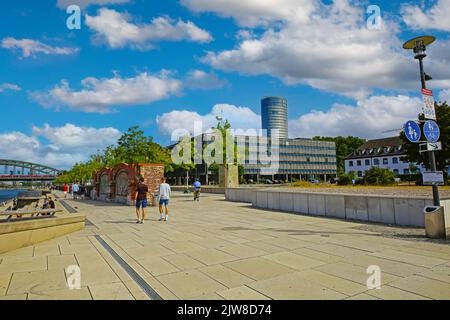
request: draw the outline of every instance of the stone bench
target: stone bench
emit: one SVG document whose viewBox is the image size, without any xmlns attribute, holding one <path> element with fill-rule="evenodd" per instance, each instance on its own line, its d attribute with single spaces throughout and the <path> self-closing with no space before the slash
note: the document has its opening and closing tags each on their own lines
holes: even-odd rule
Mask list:
<svg viewBox="0 0 450 320">
<path fill-rule="evenodd" d="M 62 211 L 63 210 L 55 209 L 39 209 L 37 210 L 16 210 L 0 211 L 0 217 L 5 217 L 7 218 L 3 220 L 7 222 L 13 221 L 12 220 L 12 219 L 15 215 L 16 219 L 13 220 L 16 220 L 22 218 L 22 216 L 30 216 L 30 217 L 26 219 L 36 219 L 52 217 L 57 213 Z"/>
</svg>

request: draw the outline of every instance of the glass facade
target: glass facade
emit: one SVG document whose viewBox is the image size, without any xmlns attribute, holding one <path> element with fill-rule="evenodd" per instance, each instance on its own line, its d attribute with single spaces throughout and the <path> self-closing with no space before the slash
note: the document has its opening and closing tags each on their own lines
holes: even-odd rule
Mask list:
<svg viewBox="0 0 450 320">
<path fill-rule="evenodd" d="M 261 137 L 237 136 L 237 143 L 238 149 L 245 150 L 246 157 L 242 163 L 244 167 L 244 174 L 249 175 L 259 174 L 264 175 L 336 175 L 337 171 L 336 156 L 336 147 L 334 142 L 319 141 L 308 139 L 281 139 L 276 147 L 271 144 L 271 138 Z M 277 158 L 271 159 L 277 163 L 275 164 L 273 162 L 269 165 L 263 161 L 266 160 L 265 154 L 269 155 L 273 155 Z M 267 149 L 266 145 L 272 145 Z"/>
<path fill-rule="evenodd" d="M 267 97 L 261 100 L 262 125 L 262 129 L 267 130 L 268 137 L 272 135 L 272 130 L 278 129 L 279 133 L 279 137 L 282 139 L 288 139 L 288 122 L 287 99 L 280 97 Z"/>
</svg>

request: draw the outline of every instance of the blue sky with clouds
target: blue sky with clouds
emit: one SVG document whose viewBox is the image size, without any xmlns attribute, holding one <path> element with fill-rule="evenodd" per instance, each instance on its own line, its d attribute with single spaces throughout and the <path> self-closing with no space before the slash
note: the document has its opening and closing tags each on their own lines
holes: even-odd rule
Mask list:
<svg viewBox="0 0 450 320">
<path fill-rule="evenodd" d="M 177 128 L 192 130 L 194 120 L 203 121 L 205 128 L 214 124 L 214 115 L 223 113 L 236 128 L 259 128 L 260 98 L 267 95 L 283 95 L 289 100 L 290 136 L 305 137 L 317 135 L 355 135 L 370 138 L 386 135 L 385 131 L 401 127 L 404 121 L 415 115 L 421 104 L 417 66 L 410 53 L 400 49 L 403 41 L 417 35 L 432 34 L 440 39 L 428 49 L 430 56 L 426 61 L 427 72 L 435 78 L 429 84 L 438 100 L 450 100 L 450 19 L 450 0 L 418 1 L 389 1 L 247 0 L 194 0 L 160 1 L 126 0 L 55 0 L 35 1 L 3 1 L 0 22 L 0 102 L 3 118 L 0 134 L 0 157 L 34 161 L 67 168 L 75 161 L 83 161 L 90 153 L 111 143 L 130 126 L 139 125 L 162 144 L 170 144 L 170 133 Z M 72 4 L 81 6 L 81 30 L 68 30 L 66 8 Z M 379 5 L 382 21 L 379 29 L 370 30 L 367 26 L 368 15 L 365 11 L 369 5 Z"/>
</svg>

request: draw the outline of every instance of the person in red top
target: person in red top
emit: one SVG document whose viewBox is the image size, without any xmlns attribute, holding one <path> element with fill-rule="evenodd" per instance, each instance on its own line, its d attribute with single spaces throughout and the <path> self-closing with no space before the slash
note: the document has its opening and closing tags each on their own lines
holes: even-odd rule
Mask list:
<svg viewBox="0 0 450 320">
<path fill-rule="evenodd" d="M 66 199 L 67 195 L 67 194 L 69 190 L 69 187 L 66 183 L 63 187 L 64 196 Z"/>
</svg>

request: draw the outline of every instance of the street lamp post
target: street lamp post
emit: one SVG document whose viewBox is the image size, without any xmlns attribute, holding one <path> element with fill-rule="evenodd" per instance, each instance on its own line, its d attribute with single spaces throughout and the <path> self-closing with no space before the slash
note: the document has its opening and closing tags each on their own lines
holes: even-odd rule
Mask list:
<svg viewBox="0 0 450 320">
<path fill-rule="evenodd" d="M 415 55 L 415 59 L 419 60 L 420 76 L 422 89 L 426 89 L 426 75 L 424 71 L 423 63 L 423 59 L 427 56 L 426 51 L 426 46 L 434 42 L 436 37 L 430 36 L 422 36 L 410 40 L 406 42 L 403 46 L 404 49 L 410 50 L 412 49 Z M 435 206 L 440 206 L 440 200 L 439 193 L 437 184 L 432 186 L 433 198 L 433 202 Z M 436 172 L 436 163 L 434 151 L 428 152 L 429 156 L 430 167 L 431 171 Z"/>
</svg>

